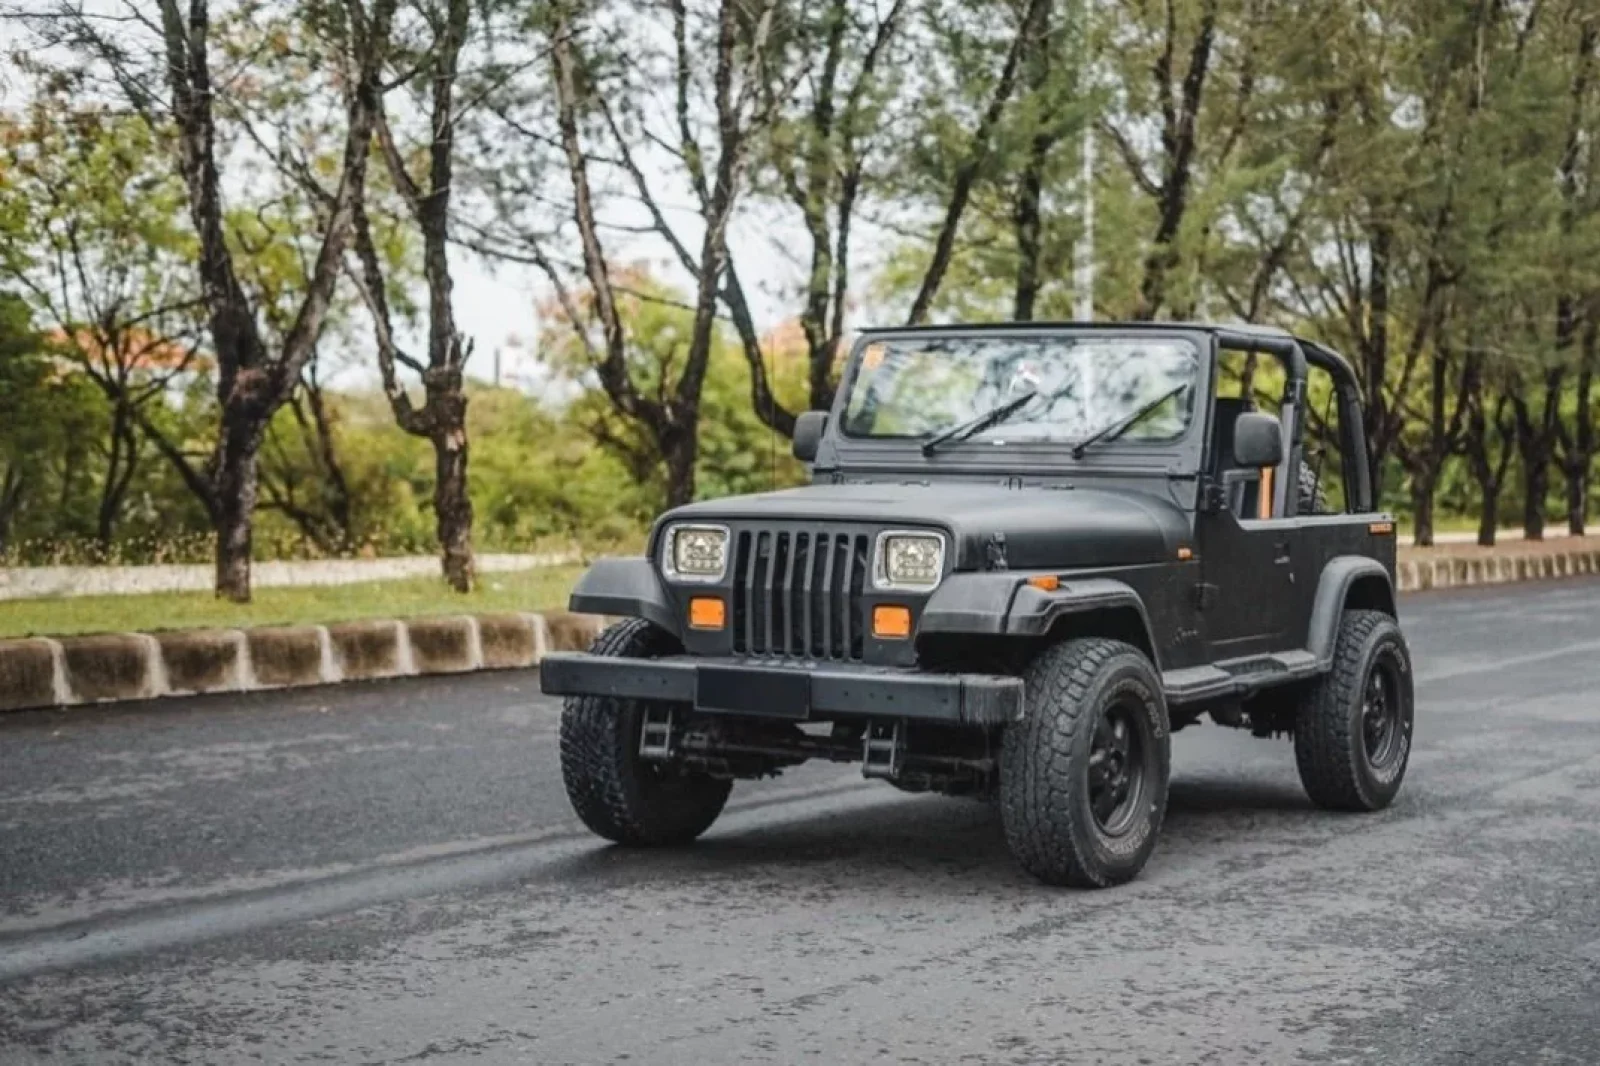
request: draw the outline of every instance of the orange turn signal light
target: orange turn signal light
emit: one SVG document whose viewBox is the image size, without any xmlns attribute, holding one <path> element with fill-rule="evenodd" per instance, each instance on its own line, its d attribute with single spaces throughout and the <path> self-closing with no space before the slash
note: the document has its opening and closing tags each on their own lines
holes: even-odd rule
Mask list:
<svg viewBox="0 0 1600 1066">
<path fill-rule="evenodd" d="M 691 628 L 706 630 L 720 630 L 724 628 L 726 617 L 726 606 L 723 599 L 716 597 L 695 597 L 690 600 L 689 611 L 689 623 Z"/>
<path fill-rule="evenodd" d="M 1377 522 L 1369 524 L 1369 533 L 1373 535 L 1393 535 L 1395 528 L 1393 522 Z"/>
<path fill-rule="evenodd" d="M 896 605 L 879 605 L 874 607 L 872 617 L 872 630 L 874 638 L 883 639 L 903 639 L 909 637 L 911 632 L 911 613 L 908 607 Z"/>
<path fill-rule="evenodd" d="M 1055 575 L 1036 575 L 1026 579 L 1026 583 L 1033 587 L 1042 591 L 1051 592 L 1056 591 L 1060 585 L 1059 577 Z"/>
</svg>

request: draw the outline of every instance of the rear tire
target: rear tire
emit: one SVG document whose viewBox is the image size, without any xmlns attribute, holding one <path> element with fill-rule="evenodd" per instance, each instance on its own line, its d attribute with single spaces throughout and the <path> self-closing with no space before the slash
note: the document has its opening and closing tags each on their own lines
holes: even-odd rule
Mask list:
<svg viewBox="0 0 1600 1066">
<path fill-rule="evenodd" d="M 1170 732 L 1161 684 L 1150 661 L 1132 645 L 1107 639 L 1076 639 L 1051 646 L 1035 657 L 1025 672 L 1025 719 L 1006 728 L 1002 743 L 1000 785 L 1002 818 L 1010 850 L 1027 871 L 1046 884 L 1104 888 L 1134 879 L 1152 854 L 1166 808 L 1170 767 Z"/>
<path fill-rule="evenodd" d="M 1400 788 L 1408 762 L 1414 721 L 1413 677 L 1409 651 L 1397 621 L 1388 614 L 1370 610 L 1346 610 L 1341 618 L 1331 670 L 1307 692 L 1298 709 L 1295 725 L 1295 754 L 1302 782 L 1313 803 L 1328 810 L 1375 811 L 1388 806 Z"/>
<path fill-rule="evenodd" d="M 599 836 L 623 845 L 657 846 L 689 843 L 709 828 L 720 814 L 731 790 L 731 781 L 640 759 L 639 749 L 647 701 L 595 696 L 573 696 L 566 699 L 559 732 L 562 774 L 569 800 L 582 822 Z M 591 654 L 632 658 L 650 658 L 679 651 L 675 637 L 643 620 L 631 619 L 608 628 L 593 644 Z"/>
</svg>

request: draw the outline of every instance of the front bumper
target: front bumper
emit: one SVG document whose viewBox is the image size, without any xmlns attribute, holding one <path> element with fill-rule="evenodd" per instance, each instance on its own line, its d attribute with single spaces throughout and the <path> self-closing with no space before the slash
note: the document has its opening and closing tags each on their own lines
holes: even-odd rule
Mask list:
<svg viewBox="0 0 1600 1066">
<path fill-rule="evenodd" d="M 706 713 L 799 720 L 857 716 L 907 718 L 956 725 L 996 725 L 1020 719 L 1023 706 L 1023 682 L 1015 677 L 974 674 L 935 674 L 900 668 L 831 663 L 823 664 L 681 656 L 656 659 L 628 659 L 577 653 L 548 654 L 540 663 L 541 690 L 548 695 L 589 695 L 688 703 Z"/>
</svg>

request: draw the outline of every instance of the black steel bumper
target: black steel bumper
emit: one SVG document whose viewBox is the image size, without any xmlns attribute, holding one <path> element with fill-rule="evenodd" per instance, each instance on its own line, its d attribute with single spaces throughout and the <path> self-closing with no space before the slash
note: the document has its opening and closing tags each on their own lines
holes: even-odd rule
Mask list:
<svg viewBox="0 0 1600 1066">
<path fill-rule="evenodd" d="M 573 653 L 548 654 L 539 665 L 542 692 L 552 695 L 594 695 L 690 703 L 703 712 L 798 720 L 852 716 L 910 718 L 951 724 L 996 725 L 1020 719 L 1023 705 L 1023 682 L 1015 677 L 972 674 L 934 674 L 905 669 L 843 664 L 796 665 L 745 660 L 681 657 L 641 660 Z"/>
</svg>

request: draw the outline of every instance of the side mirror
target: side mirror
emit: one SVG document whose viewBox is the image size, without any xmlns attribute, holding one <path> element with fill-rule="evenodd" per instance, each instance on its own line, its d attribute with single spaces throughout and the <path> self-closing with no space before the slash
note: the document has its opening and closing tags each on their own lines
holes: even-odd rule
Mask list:
<svg viewBox="0 0 1600 1066">
<path fill-rule="evenodd" d="M 808 463 L 815 460 L 820 442 L 825 432 L 829 417 L 826 411 L 807 411 L 797 416 L 792 441 L 792 451 L 795 458 Z"/>
<path fill-rule="evenodd" d="M 1258 412 L 1247 412 L 1239 415 L 1234 427 L 1233 458 L 1237 466 L 1247 468 L 1258 468 L 1280 465 L 1284 458 L 1284 447 L 1282 427 L 1278 419 L 1269 414 Z"/>
</svg>

